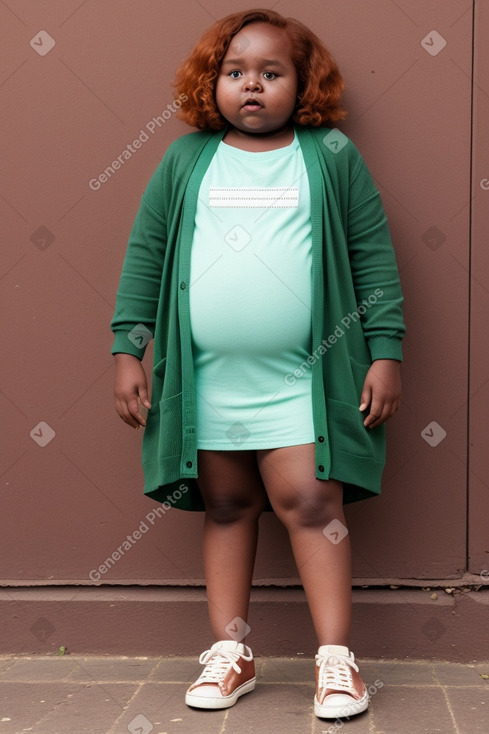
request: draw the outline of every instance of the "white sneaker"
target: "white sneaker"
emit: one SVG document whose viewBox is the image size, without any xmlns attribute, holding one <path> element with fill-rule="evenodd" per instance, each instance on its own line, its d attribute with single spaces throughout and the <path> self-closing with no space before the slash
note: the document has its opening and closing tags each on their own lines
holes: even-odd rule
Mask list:
<svg viewBox="0 0 489 734">
<path fill-rule="evenodd" d="M 314 701 L 314 714 L 320 718 L 337 718 L 348 717 L 360 713 L 368 708 L 369 699 L 367 690 L 360 676 L 358 667 L 354 661 L 354 655 L 349 651 L 348 647 L 336 645 L 325 645 L 320 647 L 316 656 L 316 695 Z"/>
<path fill-rule="evenodd" d="M 256 680 L 254 662 L 251 649 L 244 644 L 229 640 L 225 640 L 214 643 L 211 648 L 200 655 L 199 662 L 205 666 L 204 670 L 194 684 L 190 686 L 186 693 L 185 702 L 188 706 L 207 709 L 223 709 L 233 706 L 240 696 L 254 689 Z"/>
</svg>

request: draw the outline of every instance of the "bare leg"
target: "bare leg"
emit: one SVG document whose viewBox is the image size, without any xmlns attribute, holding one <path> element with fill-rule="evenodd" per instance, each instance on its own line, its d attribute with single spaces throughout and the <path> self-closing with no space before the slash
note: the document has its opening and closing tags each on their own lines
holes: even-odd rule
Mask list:
<svg viewBox="0 0 489 734">
<path fill-rule="evenodd" d="M 266 495 L 256 461 L 255 451 L 200 451 L 199 453 L 199 485 L 206 507 L 203 553 L 210 621 L 215 640 L 233 639 L 245 643 L 245 639 L 239 634 L 245 629 L 243 623 L 237 621 L 231 632 L 225 628 L 237 617 L 247 622 L 250 594 L 258 533 L 258 520 L 266 501 Z"/>
<path fill-rule="evenodd" d="M 351 622 L 351 553 L 348 533 L 339 540 L 347 528 L 342 505 L 343 490 L 342 483 L 335 480 L 326 481 L 315 478 L 314 443 L 257 452 L 259 468 L 273 509 L 288 531 L 295 559 L 308 602 L 319 645 L 335 644 L 349 647 L 349 638 Z M 323 529 L 333 520 L 337 521 L 332 528 L 339 529 L 338 536 L 323 533 Z"/>
</svg>

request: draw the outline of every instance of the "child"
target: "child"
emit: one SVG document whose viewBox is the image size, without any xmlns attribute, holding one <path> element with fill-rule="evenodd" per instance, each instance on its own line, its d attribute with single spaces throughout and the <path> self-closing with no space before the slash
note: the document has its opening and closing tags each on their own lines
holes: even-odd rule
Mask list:
<svg viewBox="0 0 489 734">
<path fill-rule="evenodd" d="M 317 635 L 315 715 L 322 718 L 350 716 L 368 708 L 368 695 L 349 645 L 351 606 L 350 544 L 342 504 L 378 494 L 385 456 L 384 423 L 400 405 L 401 342 L 404 332 L 397 266 L 379 194 L 357 149 L 341 132 L 326 125 L 346 116 L 339 99 L 344 85 L 335 62 L 316 36 L 299 22 L 268 10 L 235 13 L 214 24 L 180 68 L 177 77 L 181 118 L 199 130 L 172 143 L 146 189 L 129 240 L 113 316 L 116 409 L 124 421 L 137 429 L 145 425 L 142 456 L 147 496 L 187 510 L 205 510 L 203 553 L 210 619 L 215 642 L 200 658 L 205 670 L 185 694 L 187 705 L 216 710 L 234 705 L 239 696 L 255 688 L 253 655 L 245 640 L 259 516 L 264 509 L 273 509 L 288 531 Z M 147 341 L 154 334 L 154 361 L 151 405 L 141 362 Z M 139 401 L 149 409 L 146 421 L 140 411 Z"/>
</svg>

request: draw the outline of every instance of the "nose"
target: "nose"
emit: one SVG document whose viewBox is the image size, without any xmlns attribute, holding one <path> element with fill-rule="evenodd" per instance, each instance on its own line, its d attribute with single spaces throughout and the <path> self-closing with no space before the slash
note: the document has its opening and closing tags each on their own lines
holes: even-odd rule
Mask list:
<svg viewBox="0 0 489 734">
<path fill-rule="evenodd" d="M 262 88 L 260 83 L 256 76 L 251 75 L 246 78 L 244 82 L 244 91 L 255 92 L 261 91 Z"/>
</svg>

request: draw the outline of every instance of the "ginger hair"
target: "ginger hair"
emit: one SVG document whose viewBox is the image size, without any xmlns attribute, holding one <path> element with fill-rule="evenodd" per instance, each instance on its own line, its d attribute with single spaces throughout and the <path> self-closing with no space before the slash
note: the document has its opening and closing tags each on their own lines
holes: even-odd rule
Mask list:
<svg viewBox="0 0 489 734">
<path fill-rule="evenodd" d="M 318 37 L 302 23 L 292 18 L 286 18 L 272 10 L 259 9 L 234 13 L 218 21 L 204 33 L 189 56 L 178 67 L 173 85 L 176 89 L 175 98 L 183 100 L 177 116 L 188 124 L 201 130 L 222 130 L 228 123 L 218 109 L 215 99 L 215 88 L 221 65 L 232 39 L 242 28 L 252 23 L 266 23 L 285 30 L 291 42 L 292 58 L 298 77 L 298 101 L 291 119 L 299 125 L 316 127 L 345 118 L 347 114 L 341 103 L 341 96 L 345 85 L 335 61 Z"/>
</svg>

